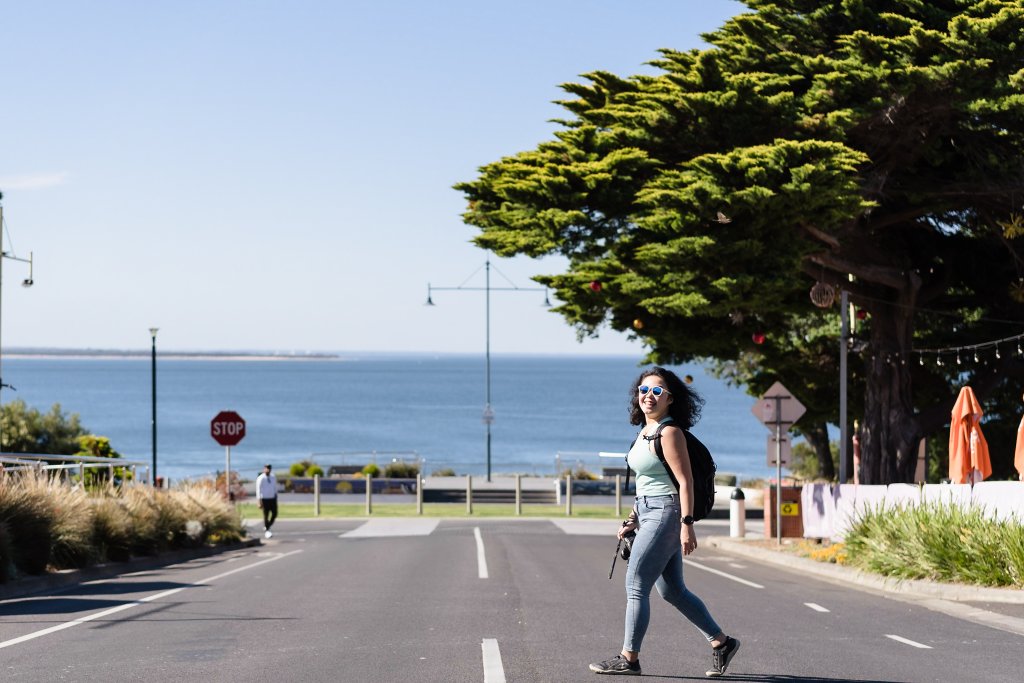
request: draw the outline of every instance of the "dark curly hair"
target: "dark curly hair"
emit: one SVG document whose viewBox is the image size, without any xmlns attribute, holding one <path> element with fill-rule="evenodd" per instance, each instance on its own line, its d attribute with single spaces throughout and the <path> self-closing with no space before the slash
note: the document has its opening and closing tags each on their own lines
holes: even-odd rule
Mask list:
<svg viewBox="0 0 1024 683">
<path fill-rule="evenodd" d="M 630 424 L 635 425 L 644 425 L 646 418 L 639 405 L 639 396 L 637 388 L 646 377 L 655 376 L 660 377 L 665 383 L 673 399 L 669 406 L 669 414 L 680 428 L 689 430 L 696 424 L 700 416 L 704 401 L 697 393 L 689 388 L 674 372 L 658 366 L 654 366 L 642 372 L 632 384 L 630 388 Z"/>
</svg>

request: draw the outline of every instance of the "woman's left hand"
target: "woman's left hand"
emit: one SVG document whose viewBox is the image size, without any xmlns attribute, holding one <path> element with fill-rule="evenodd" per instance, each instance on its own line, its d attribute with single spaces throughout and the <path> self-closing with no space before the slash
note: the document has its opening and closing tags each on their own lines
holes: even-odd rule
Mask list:
<svg viewBox="0 0 1024 683">
<path fill-rule="evenodd" d="M 683 554 L 688 555 L 692 553 L 697 547 L 697 540 L 695 532 L 692 525 L 683 524 L 681 531 L 680 538 Z"/>
</svg>

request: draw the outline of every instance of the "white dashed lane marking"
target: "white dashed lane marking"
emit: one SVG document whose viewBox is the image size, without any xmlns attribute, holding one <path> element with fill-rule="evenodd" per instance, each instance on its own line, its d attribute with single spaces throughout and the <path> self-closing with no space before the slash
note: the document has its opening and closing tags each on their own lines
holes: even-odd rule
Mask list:
<svg viewBox="0 0 1024 683">
<path fill-rule="evenodd" d="M 500 651 L 497 639 L 483 639 L 482 644 L 482 651 L 484 674 L 484 683 L 506 683 L 505 675 L 502 664 Z"/>
<path fill-rule="evenodd" d="M 481 533 L 479 527 L 474 527 L 474 534 L 476 542 L 479 579 L 485 579 L 489 577 L 484 547 Z"/>
<path fill-rule="evenodd" d="M 763 585 L 741 578 L 732 574 L 715 569 L 691 560 L 684 560 L 684 563 L 689 566 L 706 571 L 731 580 L 754 588 L 763 589 Z"/>
<path fill-rule="evenodd" d="M 890 634 L 886 634 L 886 637 L 898 642 L 909 645 L 916 648 L 923 649 L 932 649 L 930 646 L 911 640 L 902 637 L 897 635 Z"/>
<path fill-rule="evenodd" d="M 831 611 L 822 606 L 815 603 L 808 602 L 803 604 L 815 611 L 820 612 L 827 613 Z"/>
</svg>

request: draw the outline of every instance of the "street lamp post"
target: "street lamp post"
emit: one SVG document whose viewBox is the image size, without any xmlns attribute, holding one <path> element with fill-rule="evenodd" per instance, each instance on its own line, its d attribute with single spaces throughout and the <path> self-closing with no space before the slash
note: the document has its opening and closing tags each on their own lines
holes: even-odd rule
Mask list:
<svg viewBox="0 0 1024 683">
<path fill-rule="evenodd" d="M 456 287 L 435 287 L 428 283 L 428 294 L 426 305 L 433 306 L 432 291 L 485 291 L 485 297 L 485 403 L 482 419 L 486 427 L 486 454 L 487 482 L 491 482 L 492 464 L 492 440 L 491 429 L 495 416 L 491 400 L 491 368 L 490 345 L 490 291 L 545 291 L 544 305 L 550 306 L 547 287 L 518 287 L 502 274 L 512 287 L 491 287 L 490 280 L 491 263 L 488 255 L 483 266 L 485 273 L 485 287 L 468 287 L 464 284 Z M 478 268 L 466 281 L 472 278 L 479 270 Z"/>
<path fill-rule="evenodd" d="M 152 434 L 152 463 L 151 484 L 156 487 L 157 479 L 157 403 L 156 383 L 157 379 L 156 368 L 156 341 L 157 333 L 159 328 L 153 327 L 149 329 L 152 341 L 151 364 L 151 385 L 152 393 L 151 398 L 152 416 L 151 420 Z"/>
<path fill-rule="evenodd" d="M 2 268 L 4 259 L 8 259 L 28 264 L 29 268 L 29 276 L 21 282 L 24 287 L 30 287 L 34 284 L 33 275 L 33 260 L 31 251 L 28 259 L 21 258 L 5 251 L 2 249 L 4 229 L 2 198 L 4 196 L 0 192 L 0 291 L 2 291 Z M 11 386 L 2 381 L 2 373 L 0 373 L 0 407 L 2 407 L 2 390 Z M 0 427 L 0 452 L 2 452 L 2 427 Z M 0 359 L 2 359 L 2 351 L 0 351 Z M 2 296 L 0 296 L 0 302 L 2 302 Z M 2 343 L 0 343 L 0 349 L 2 349 Z"/>
</svg>

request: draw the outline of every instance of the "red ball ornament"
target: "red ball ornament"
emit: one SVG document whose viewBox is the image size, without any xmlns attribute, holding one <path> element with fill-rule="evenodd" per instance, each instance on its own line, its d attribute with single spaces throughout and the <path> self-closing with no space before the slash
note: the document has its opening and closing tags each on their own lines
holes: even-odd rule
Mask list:
<svg viewBox="0 0 1024 683">
<path fill-rule="evenodd" d="M 867 317 L 867 311 L 862 309 L 858 309 L 856 313 L 856 316 L 858 320 L 865 320 Z"/>
<path fill-rule="evenodd" d="M 601 282 L 597 281 L 591 281 L 589 285 L 590 289 L 594 292 L 600 292 L 602 288 Z"/>
<path fill-rule="evenodd" d="M 756 332 L 752 334 L 752 339 L 753 343 L 759 345 L 763 344 L 766 338 L 765 334 L 761 332 Z"/>
</svg>

